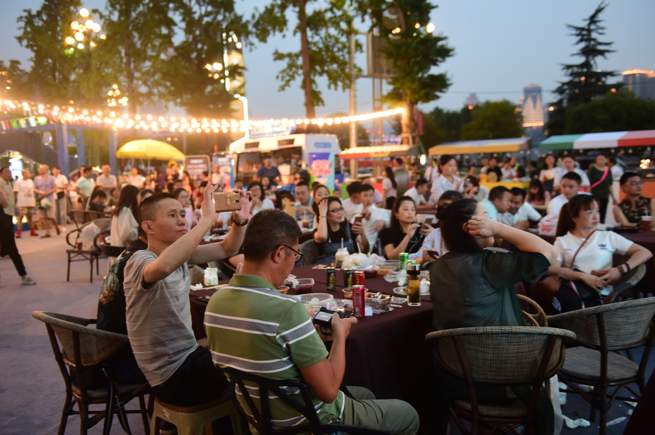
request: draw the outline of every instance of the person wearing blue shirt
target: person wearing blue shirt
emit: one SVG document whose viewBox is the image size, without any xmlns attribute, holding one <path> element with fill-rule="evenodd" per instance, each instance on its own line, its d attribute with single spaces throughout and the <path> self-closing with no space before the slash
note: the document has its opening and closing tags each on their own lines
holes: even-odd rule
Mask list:
<svg viewBox="0 0 655 435">
<path fill-rule="evenodd" d="M 272 165 L 272 157 L 268 156 L 264 158 L 264 166 L 259 168 L 256 174 L 256 181 L 260 181 L 262 177 L 267 176 L 270 180 L 272 185 L 277 185 L 281 180 L 281 174 L 278 168 Z"/>
<path fill-rule="evenodd" d="M 479 203 L 486 209 L 487 217 L 495 221 L 499 221 L 498 216 L 500 214 L 506 213 L 510 210 L 512 195 L 510 190 L 503 186 L 495 186 L 489 193 L 489 198 Z"/>
</svg>

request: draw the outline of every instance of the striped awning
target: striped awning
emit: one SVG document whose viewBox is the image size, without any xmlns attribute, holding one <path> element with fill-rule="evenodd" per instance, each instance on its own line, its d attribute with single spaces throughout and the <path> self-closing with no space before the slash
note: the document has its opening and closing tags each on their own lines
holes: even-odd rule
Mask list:
<svg viewBox="0 0 655 435">
<path fill-rule="evenodd" d="M 381 145 L 379 146 L 363 146 L 344 150 L 339 155 L 340 160 L 341 159 L 379 158 L 398 157 L 413 155 L 418 155 L 421 153 L 422 149 L 420 145 Z"/>
<path fill-rule="evenodd" d="M 444 143 L 430 148 L 429 155 L 466 154 L 491 153 L 512 152 L 516 152 L 529 149 L 530 145 L 530 138 L 511 138 L 507 139 L 500 139 L 456 142 Z"/>
<path fill-rule="evenodd" d="M 552 136 L 541 143 L 540 148 L 544 150 L 562 150 L 585 149 L 613 148 L 622 147 L 649 146 L 655 146 L 655 130 L 645 130 L 641 131 L 630 131 L 598 133 Z"/>
</svg>

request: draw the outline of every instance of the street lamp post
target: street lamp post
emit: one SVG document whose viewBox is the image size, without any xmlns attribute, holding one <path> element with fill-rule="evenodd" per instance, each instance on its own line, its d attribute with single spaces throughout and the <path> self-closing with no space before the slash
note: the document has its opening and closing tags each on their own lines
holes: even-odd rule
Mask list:
<svg viewBox="0 0 655 435">
<path fill-rule="evenodd" d="M 245 129 L 245 134 L 244 138 L 249 140 L 249 124 L 248 105 L 248 101 L 246 97 L 238 94 L 236 94 L 235 97 L 236 98 L 243 102 L 243 106 Z"/>
</svg>

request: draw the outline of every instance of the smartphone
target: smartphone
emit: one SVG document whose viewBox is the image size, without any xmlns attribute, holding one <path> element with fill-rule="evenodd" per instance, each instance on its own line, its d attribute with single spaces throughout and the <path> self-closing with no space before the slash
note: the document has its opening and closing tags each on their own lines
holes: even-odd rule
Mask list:
<svg viewBox="0 0 655 435">
<path fill-rule="evenodd" d="M 241 203 L 240 194 L 237 192 L 214 192 L 212 196 L 216 212 L 233 211 L 241 210 Z"/>
<path fill-rule="evenodd" d="M 354 223 L 361 223 L 364 217 L 365 216 L 359 215 L 354 217 Z"/>
<path fill-rule="evenodd" d="M 435 258 L 435 259 L 439 257 L 438 252 L 435 250 L 427 250 L 428 254 L 433 258 Z"/>
<path fill-rule="evenodd" d="M 296 217 L 295 208 L 295 204 L 292 202 L 288 202 L 284 207 L 284 211 L 295 219 Z"/>
<path fill-rule="evenodd" d="M 428 217 L 422 222 L 427 225 L 431 225 L 434 219 L 433 217 Z"/>
</svg>

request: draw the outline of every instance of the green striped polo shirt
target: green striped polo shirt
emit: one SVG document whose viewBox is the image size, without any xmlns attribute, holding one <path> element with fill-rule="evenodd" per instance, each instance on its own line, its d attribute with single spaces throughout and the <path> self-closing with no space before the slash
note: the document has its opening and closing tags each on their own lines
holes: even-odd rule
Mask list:
<svg viewBox="0 0 655 435">
<path fill-rule="evenodd" d="M 303 381 L 300 369 L 316 364 L 329 356 L 325 345 L 315 330 L 311 319 L 303 304 L 294 297 L 281 294 L 263 278 L 250 275 L 234 275 L 227 287 L 219 289 L 211 298 L 204 317 L 204 323 L 213 362 L 220 367 L 226 366 L 272 379 Z M 306 419 L 279 399 L 271 395 L 270 400 L 273 426 L 278 427 L 288 427 L 304 423 Z M 341 419 L 345 396 L 340 392 L 333 403 L 324 403 L 312 396 L 320 421 L 328 421 L 331 414 Z M 246 385 L 253 400 L 258 404 L 258 390 L 255 385 Z M 248 409 L 245 400 L 241 400 L 244 409 Z"/>
</svg>

